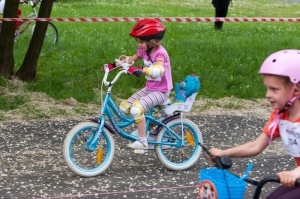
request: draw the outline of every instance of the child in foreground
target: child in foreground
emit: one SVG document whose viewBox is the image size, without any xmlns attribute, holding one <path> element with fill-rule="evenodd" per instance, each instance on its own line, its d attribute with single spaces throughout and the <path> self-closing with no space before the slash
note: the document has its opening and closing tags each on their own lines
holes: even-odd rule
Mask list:
<svg viewBox="0 0 300 199">
<path fill-rule="evenodd" d="M 280 137 L 284 146 L 294 158 L 296 165 L 294 169 L 287 171 L 282 171 L 277 173 L 278 176 L 282 185 L 272 192 L 266 199 L 299 199 L 300 193 L 300 187 L 296 187 L 294 186 L 297 179 L 300 178 L 300 96 L 300 50 L 291 50 L 284 50 L 271 54 L 263 63 L 259 72 L 263 77 L 263 81 L 266 88 L 266 96 L 273 110 L 267 123 L 263 129 L 263 131 L 255 140 L 238 146 L 223 150 L 215 148 L 210 149 L 210 152 L 216 157 L 228 156 L 234 158 L 238 158 L 255 156 L 262 152 L 275 139 Z"/>
</svg>

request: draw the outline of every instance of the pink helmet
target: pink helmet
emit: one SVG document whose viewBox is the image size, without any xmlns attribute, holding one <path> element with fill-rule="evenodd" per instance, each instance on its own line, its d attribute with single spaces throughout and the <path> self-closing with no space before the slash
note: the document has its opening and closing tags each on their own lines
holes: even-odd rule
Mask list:
<svg viewBox="0 0 300 199">
<path fill-rule="evenodd" d="M 263 63 L 262 64 L 260 69 L 259 74 L 268 74 L 273 75 L 284 76 L 289 77 L 291 82 L 295 84 L 299 83 L 300 81 L 300 50 L 290 49 L 286 50 L 282 50 L 274 53 L 267 57 Z"/>
</svg>

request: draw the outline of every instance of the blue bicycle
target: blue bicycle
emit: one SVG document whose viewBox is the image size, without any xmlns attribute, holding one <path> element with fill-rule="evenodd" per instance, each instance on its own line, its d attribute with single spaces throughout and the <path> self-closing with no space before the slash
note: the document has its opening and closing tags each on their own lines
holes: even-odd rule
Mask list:
<svg viewBox="0 0 300 199">
<path fill-rule="evenodd" d="M 123 63 L 119 60 L 115 60 L 122 64 L 118 67 L 119 71 L 112 81 L 107 81 L 110 72 L 107 66 L 104 67 L 105 74 L 103 78 L 102 85 L 106 86 L 107 90 L 103 100 L 99 115 L 89 121 L 80 123 L 73 127 L 68 133 L 65 138 L 63 148 L 64 158 L 72 171 L 81 176 L 88 177 L 99 175 L 105 171 L 112 163 L 115 151 L 115 143 L 112 134 L 117 134 L 126 139 L 132 142 L 137 140 L 137 131 L 127 132 L 126 128 L 135 124 L 134 118 L 120 112 L 119 108 L 111 97 L 111 92 L 113 87 L 123 73 L 127 75 L 129 67 L 133 64 Z M 133 150 L 132 152 L 142 154 L 146 152 L 155 151 L 157 157 L 164 166 L 172 170 L 184 170 L 193 166 L 197 161 L 201 153 L 202 149 L 199 143 L 202 143 L 202 135 L 196 124 L 190 120 L 182 117 L 184 112 L 190 112 L 197 93 L 195 93 L 182 104 L 171 104 L 162 110 L 157 107 L 150 108 L 145 114 L 146 120 L 146 129 L 148 140 L 149 150 Z"/>
</svg>

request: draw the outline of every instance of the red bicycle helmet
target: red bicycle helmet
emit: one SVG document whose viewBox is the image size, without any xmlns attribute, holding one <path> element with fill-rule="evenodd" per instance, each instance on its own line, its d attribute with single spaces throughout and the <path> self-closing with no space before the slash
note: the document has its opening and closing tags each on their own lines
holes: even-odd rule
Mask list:
<svg viewBox="0 0 300 199">
<path fill-rule="evenodd" d="M 165 32 L 166 29 L 164 25 L 158 21 L 154 19 L 143 19 L 139 21 L 138 21 L 132 29 L 129 35 L 133 37 L 138 38 L 145 41 L 149 41 L 152 39 L 156 39 L 160 40 L 163 39 Z"/>
</svg>

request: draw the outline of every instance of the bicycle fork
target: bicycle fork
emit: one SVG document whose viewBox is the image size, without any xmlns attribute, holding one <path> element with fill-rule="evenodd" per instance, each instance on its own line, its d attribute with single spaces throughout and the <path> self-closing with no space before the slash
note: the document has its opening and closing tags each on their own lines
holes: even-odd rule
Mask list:
<svg viewBox="0 0 300 199">
<path fill-rule="evenodd" d="M 93 132 L 90 136 L 86 142 L 85 146 L 86 150 L 90 151 L 91 152 L 95 151 L 97 147 L 97 142 L 98 144 L 101 135 L 103 131 L 104 125 L 105 124 L 104 121 L 104 117 L 101 117 L 99 129 L 98 127 L 97 132 Z"/>
</svg>

